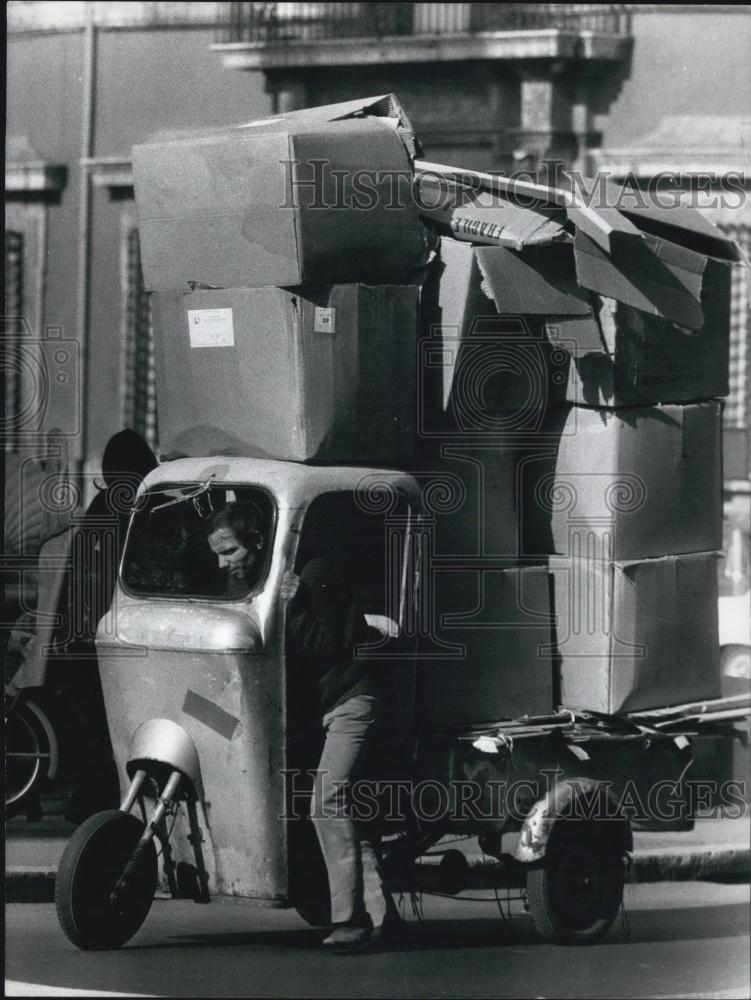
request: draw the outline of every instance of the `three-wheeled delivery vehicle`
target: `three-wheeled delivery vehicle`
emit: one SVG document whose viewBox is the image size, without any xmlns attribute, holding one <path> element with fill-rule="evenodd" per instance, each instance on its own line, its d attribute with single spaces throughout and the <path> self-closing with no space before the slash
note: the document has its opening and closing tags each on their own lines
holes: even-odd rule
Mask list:
<svg viewBox="0 0 751 1000">
<path fill-rule="evenodd" d="M 120 809 L 97 813 L 79 827 L 68 844 L 57 875 L 56 898 L 60 922 L 69 939 L 84 950 L 119 947 L 141 927 L 156 891 L 207 903 L 212 894 L 250 898 L 265 906 L 293 906 L 311 923 L 325 923 L 328 904 L 327 879 L 306 809 L 309 772 L 317 763 L 314 728 L 306 718 L 305 679 L 297 676 L 285 652 L 285 605 L 279 594 L 282 577 L 311 558 L 324 557 L 340 566 L 369 622 L 371 640 L 358 654 L 370 657 L 380 682 L 382 709 L 361 818 L 379 841 L 385 879 L 392 890 L 442 889 L 453 892 L 489 884 L 524 889 L 535 926 L 546 938 L 586 943 L 605 933 L 619 911 L 632 832 L 618 800 L 626 784 L 646 791 L 661 777 L 664 825 L 691 823 L 679 805 L 690 752 L 687 742 L 623 719 L 561 710 L 547 716 L 480 719 L 477 725 L 450 728 L 426 725 L 421 717 L 419 665 L 433 587 L 428 539 L 431 514 L 424 482 L 399 471 L 225 457 L 167 461 L 146 478 L 133 511 L 112 608 L 98 626 L 97 649 L 110 732 L 124 793 Z M 227 580 L 206 540 L 212 514 L 233 501 L 252 505 L 264 529 L 259 570 L 245 593 L 228 592 Z M 441 850 L 441 839 L 456 832 L 478 838 L 484 864 L 455 850 Z"/>
</svg>

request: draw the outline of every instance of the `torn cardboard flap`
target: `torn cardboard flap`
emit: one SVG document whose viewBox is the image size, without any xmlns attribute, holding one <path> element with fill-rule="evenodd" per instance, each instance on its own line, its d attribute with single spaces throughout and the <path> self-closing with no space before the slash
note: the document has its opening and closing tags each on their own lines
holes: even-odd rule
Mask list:
<svg viewBox="0 0 751 1000">
<path fill-rule="evenodd" d="M 483 278 L 483 290 L 494 302 L 500 314 L 574 315 L 587 316 L 591 311 L 587 295 L 576 283 L 570 250 L 557 247 L 530 248 L 520 253 L 501 247 L 477 247 L 475 256 Z"/>
<path fill-rule="evenodd" d="M 473 192 L 454 180 L 421 175 L 415 182 L 415 195 L 420 216 L 428 223 L 450 231 L 453 238 L 482 245 L 501 245 L 519 250 L 528 245 L 544 245 L 572 239 L 564 228 L 565 216 L 559 208 L 527 208 L 494 194 Z"/>
<path fill-rule="evenodd" d="M 593 209 L 588 206 L 572 206 L 567 209 L 567 216 L 580 232 L 587 236 L 608 254 L 613 254 L 643 240 L 644 234 L 624 216 L 614 208 L 601 208 Z"/>
<path fill-rule="evenodd" d="M 235 131 L 251 130 L 257 134 L 277 130 L 281 124 L 285 125 L 290 133 L 297 134 L 308 131 L 319 131 L 332 123 L 365 118 L 376 118 L 389 127 L 399 136 L 412 161 L 421 151 L 413 126 L 394 94 L 390 94 L 290 112 L 235 126 Z"/>
<path fill-rule="evenodd" d="M 590 192 L 581 192 L 579 185 L 572 176 L 564 172 L 557 175 L 558 186 L 540 183 L 518 177 L 490 174 L 437 164 L 417 159 L 414 164 L 417 182 L 421 182 L 424 178 L 445 181 L 450 180 L 463 185 L 477 194 L 495 194 L 507 199 L 514 199 L 522 207 L 539 211 L 554 207 L 565 208 L 566 215 L 577 227 L 607 253 L 613 253 L 616 248 L 640 242 L 643 236 L 640 230 L 616 209 L 606 205 L 593 205 Z M 592 179 L 592 188 L 601 189 L 601 185 Z"/>
<path fill-rule="evenodd" d="M 293 111 L 271 116 L 242 125 L 234 126 L 238 129 L 249 128 L 261 128 L 286 122 L 291 132 L 301 127 L 305 129 L 316 128 L 326 123 L 367 116 L 394 119 L 398 125 L 412 131 L 413 127 L 403 108 L 394 94 L 389 94 L 364 98 L 306 109 Z"/>
<path fill-rule="evenodd" d="M 545 328 L 548 338 L 552 343 L 562 347 L 570 353 L 574 358 L 580 358 L 593 353 L 604 354 L 611 358 L 613 352 L 609 349 L 594 313 L 591 309 L 589 315 L 553 317 L 545 320 Z"/>
<path fill-rule="evenodd" d="M 635 223 L 642 231 L 680 244 L 695 252 L 734 262 L 742 261 L 742 256 L 736 242 L 727 236 L 700 211 L 680 203 L 667 206 L 648 204 L 649 194 L 606 180 L 605 193 L 608 205 L 616 206 L 620 213 Z M 671 198 L 675 198 L 676 192 L 670 191 Z"/>
<path fill-rule="evenodd" d="M 577 277 L 581 286 L 645 312 L 660 316 L 674 323 L 696 330 L 704 326 L 702 296 L 705 291 L 712 293 L 712 286 L 728 265 L 673 243 L 648 236 L 640 246 L 618 251 L 611 259 L 591 240 L 582 233 L 577 231 L 574 247 Z"/>
</svg>

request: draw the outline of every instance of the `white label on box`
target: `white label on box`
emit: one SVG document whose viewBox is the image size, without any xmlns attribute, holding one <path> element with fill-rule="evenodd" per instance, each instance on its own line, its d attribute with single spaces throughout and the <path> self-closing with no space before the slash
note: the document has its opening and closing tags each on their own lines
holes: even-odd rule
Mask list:
<svg viewBox="0 0 751 1000">
<path fill-rule="evenodd" d="M 334 334 L 335 330 L 335 308 L 331 308 L 315 307 L 314 316 L 314 332 Z"/>
<path fill-rule="evenodd" d="M 231 308 L 218 308 L 212 309 L 188 310 L 189 335 L 191 348 L 230 346 L 234 346 L 233 314 Z"/>
</svg>

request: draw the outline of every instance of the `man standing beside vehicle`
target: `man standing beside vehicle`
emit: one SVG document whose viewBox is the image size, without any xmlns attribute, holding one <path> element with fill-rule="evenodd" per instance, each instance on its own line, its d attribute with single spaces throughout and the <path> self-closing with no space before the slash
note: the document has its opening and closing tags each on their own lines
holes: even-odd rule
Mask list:
<svg viewBox="0 0 751 1000">
<path fill-rule="evenodd" d="M 385 892 L 373 846 L 360 836 L 351 813 L 349 794 L 351 781 L 363 759 L 377 715 L 379 701 L 367 660 L 357 657 L 355 647 L 367 639 L 368 626 L 361 610 L 347 595 L 338 569 L 325 559 L 312 559 L 304 565 L 299 577 L 290 572 L 282 579 L 281 598 L 290 602 L 287 611 L 288 650 L 300 669 L 318 674 L 319 710 L 323 715 L 324 743 L 314 782 L 311 816 L 327 869 L 331 904 L 332 931 L 323 943 L 325 948 L 338 952 L 364 950 L 381 941 L 386 925 L 397 917 L 392 898 Z"/>
</svg>

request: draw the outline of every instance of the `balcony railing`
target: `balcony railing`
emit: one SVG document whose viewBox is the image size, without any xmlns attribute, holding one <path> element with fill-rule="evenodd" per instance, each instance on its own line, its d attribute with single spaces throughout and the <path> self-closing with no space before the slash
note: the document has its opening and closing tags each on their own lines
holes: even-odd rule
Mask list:
<svg viewBox="0 0 751 1000">
<path fill-rule="evenodd" d="M 229 2 L 222 5 L 216 42 L 223 44 L 242 43 L 263 46 L 295 45 L 336 40 L 380 38 L 400 36 L 461 35 L 491 32 L 556 30 L 572 33 L 588 32 L 625 38 L 630 36 L 630 19 L 626 5 L 572 4 L 455 3 L 322 2 Z"/>
</svg>

